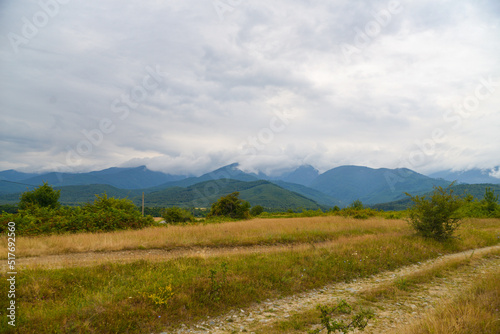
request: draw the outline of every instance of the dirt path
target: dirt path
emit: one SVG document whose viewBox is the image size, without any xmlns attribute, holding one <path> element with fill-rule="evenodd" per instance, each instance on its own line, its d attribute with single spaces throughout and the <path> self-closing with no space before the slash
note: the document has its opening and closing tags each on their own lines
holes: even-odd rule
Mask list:
<svg viewBox="0 0 500 334">
<path fill-rule="evenodd" d="M 234 310 L 219 317 L 206 320 L 188 327 L 184 326 L 175 333 L 229 333 L 244 332 L 265 333 L 269 331 L 271 325 L 276 322 L 285 320 L 295 313 L 314 308 L 319 304 L 331 304 L 340 298 L 353 302 L 361 299 L 359 293 L 381 286 L 404 276 L 426 270 L 436 265 L 467 257 L 478 258 L 486 254 L 500 250 L 500 245 L 442 256 L 416 265 L 404 267 L 394 271 L 386 272 L 364 279 L 357 280 L 350 283 L 338 283 L 304 293 L 276 300 L 268 300 L 259 304 L 243 309 Z M 480 259 L 467 266 L 463 266 L 443 278 L 439 278 L 430 283 L 420 285 L 418 290 L 399 300 L 378 301 L 375 305 L 375 318 L 370 321 L 368 326 L 363 333 L 387 333 L 392 330 L 396 333 L 404 333 L 403 327 L 422 316 L 445 299 L 451 299 L 462 291 L 478 277 L 486 273 L 497 271 L 500 266 L 500 256 Z"/>
</svg>

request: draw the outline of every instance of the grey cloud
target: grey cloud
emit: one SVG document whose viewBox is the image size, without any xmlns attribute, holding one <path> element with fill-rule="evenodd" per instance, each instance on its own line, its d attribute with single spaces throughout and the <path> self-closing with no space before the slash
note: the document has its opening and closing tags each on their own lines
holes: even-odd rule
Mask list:
<svg viewBox="0 0 500 334">
<path fill-rule="evenodd" d="M 109 119 L 114 127 L 77 165 L 66 166 L 75 170 L 84 170 L 100 166 L 146 164 L 152 168 L 165 171 L 190 169 L 191 173 L 199 173 L 239 160 L 249 169 L 277 170 L 307 163 L 322 169 L 345 163 L 397 167 L 400 158 L 415 148 L 415 142 L 427 140 L 435 127 L 444 127 L 449 139 L 436 146 L 436 153 L 414 169 L 423 171 L 474 164 L 498 166 L 499 141 L 492 137 L 496 115 L 488 105 L 497 101 L 492 98 L 481 103 L 478 112 L 485 120 L 462 119 L 459 127 L 442 119 L 444 114 L 473 92 L 479 79 L 500 71 L 497 60 L 500 47 L 498 37 L 500 10 L 497 1 L 400 1 L 403 9 L 347 63 L 340 45 L 355 43 L 356 34 L 375 18 L 373 14 L 387 8 L 389 1 L 275 1 L 242 2 L 220 20 L 211 2 L 195 0 L 172 3 L 125 3 L 117 1 L 72 2 L 60 7 L 60 12 L 15 54 L 7 37 L 9 32 L 21 33 L 23 15 L 29 18 L 41 8 L 36 2 L 20 1 L 0 4 L 0 104 L 3 122 L 0 136 L 2 152 L 1 169 L 16 167 L 43 169 L 65 167 L 68 147 L 75 150 L 82 141 L 89 140 L 83 132 L 98 131 L 101 120 Z M 163 76 L 161 85 L 148 93 L 138 106 L 128 108 L 128 116 L 112 111 L 113 102 L 142 84 L 147 67 L 160 68 Z M 237 148 L 242 142 L 251 145 L 248 138 L 258 138 L 280 123 L 272 124 L 277 112 L 293 112 L 295 117 L 277 132 L 251 156 Z M 460 150 L 462 143 L 469 143 L 467 150 Z"/>
</svg>

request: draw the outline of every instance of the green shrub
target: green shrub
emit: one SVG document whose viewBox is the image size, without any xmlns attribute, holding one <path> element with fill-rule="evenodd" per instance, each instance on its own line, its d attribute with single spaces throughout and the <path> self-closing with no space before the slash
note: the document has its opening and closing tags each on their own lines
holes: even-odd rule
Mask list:
<svg viewBox="0 0 500 334">
<path fill-rule="evenodd" d="M 355 331 L 357 329 L 363 331 L 367 325 L 369 319 L 373 318 L 374 314 L 372 311 L 367 310 L 363 310 L 352 316 L 351 321 L 347 323 L 343 320 L 337 320 L 333 318 L 335 314 L 351 314 L 353 308 L 344 300 L 340 300 L 335 308 L 323 305 L 317 305 L 321 313 L 320 318 L 322 327 L 315 330 L 310 330 L 309 334 L 317 334 L 326 329 L 328 334 L 339 332 L 345 334 L 351 331 Z"/>
<path fill-rule="evenodd" d="M 410 224 L 420 235 L 438 240 L 445 240 L 451 238 L 456 229 L 460 226 L 460 222 L 461 218 L 458 210 L 463 206 L 464 202 L 460 197 L 453 195 L 452 184 L 445 189 L 441 187 L 435 187 L 430 199 L 425 196 L 412 196 L 406 193 L 414 203 L 413 207 L 409 211 L 409 216 L 408 220 Z"/>
<path fill-rule="evenodd" d="M 250 213 L 251 216 L 259 216 L 264 210 L 264 208 L 260 205 L 256 205 L 251 208 Z"/>
<path fill-rule="evenodd" d="M 139 229 L 155 224 L 151 216 L 143 217 L 130 200 L 122 199 L 108 198 L 107 195 L 97 196 L 93 203 L 86 204 L 82 207 L 61 207 L 55 208 L 32 205 L 23 210 L 19 210 L 19 214 L 2 214 L 0 217 L 0 232 L 6 231 L 8 222 L 12 221 L 16 223 L 16 232 L 20 235 L 32 235 L 66 233 L 87 232 L 99 232 L 129 229 Z"/>
<path fill-rule="evenodd" d="M 172 224 L 187 223 L 194 222 L 195 220 L 192 214 L 188 210 L 177 207 L 172 207 L 164 210 L 162 216 L 166 223 Z"/>
</svg>

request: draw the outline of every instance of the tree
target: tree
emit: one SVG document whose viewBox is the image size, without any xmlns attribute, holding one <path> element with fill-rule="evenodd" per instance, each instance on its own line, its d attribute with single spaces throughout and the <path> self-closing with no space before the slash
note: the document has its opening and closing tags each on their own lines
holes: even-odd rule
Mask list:
<svg viewBox="0 0 500 334">
<path fill-rule="evenodd" d="M 442 241 L 451 238 L 456 229 L 460 226 L 460 222 L 461 218 L 457 211 L 465 203 L 462 199 L 453 194 L 453 190 L 451 188 L 454 182 L 445 189 L 441 187 L 434 187 L 434 190 L 430 198 L 417 196 L 413 196 L 407 193 L 405 194 L 410 197 L 414 204 L 409 213 L 409 223 L 420 235 Z"/>
<path fill-rule="evenodd" d="M 246 219 L 250 218 L 250 212 L 249 214 L 250 205 L 249 203 L 238 198 L 240 192 L 234 192 L 226 196 L 219 198 L 218 201 L 212 204 L 211 209 L 207 216 L 207 218 L 214 216 L 222 216 L 229 217 L 235 219 Z"/>
<path fill-rule="evenodd" d="M 364 206 L 361 200 L 357 199 L 358 200 L 353 201 L 350 205 L 349 207 L 356 210 L 361 210 L 365 207 Z"/>
<path fill-rule="evenodd" d="M 181 223 L 187 223 L 192 222 L 195 220 L 192 214 L 188 210 L 177 207 L 172 207 L 164 210 L 162 216 L 166 223 L 172 223 L 170 224 Z"/>
<path fill-rule="evenodd" d="M 262 206 L 258 205 L 254 206 L 253 206 L 250 211 L 251 216 L 257 216 L 261 214 L 264 210 L 264 208 Z"/>
<path fill-rule="evenodd" d="M 488 215 L 492 215 L 495 211 L 498 205 L 498 197 L 500 196 L 494 194 L 494 190 L 492 190 L 489 187 L 485 189 L 485 195 L 482 201 L 481 201 Z"/>
<path fill-rule="evenodd" d="M 44 181 L 43 185 L 36 187 L 34 190 L 25 192 L 21 195 L 19 205 L 19 209 L 23 210 L 28 208 L 32 206 L 46 207 L 54 209 L 60 206 L 59 200 L 60 194 L 60 190 L 55 190 Z"/>
</svg>

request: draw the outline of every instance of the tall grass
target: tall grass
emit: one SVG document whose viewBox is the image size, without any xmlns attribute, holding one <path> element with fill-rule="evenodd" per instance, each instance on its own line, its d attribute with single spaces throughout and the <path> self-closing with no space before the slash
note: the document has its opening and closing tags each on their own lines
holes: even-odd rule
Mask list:
<svg viewBox="0 0 500 334">
<path fill-rule="evenodd" d="M 500 333 L 500 286 L 499 282 L 500 272 L 500 267 L 496 272 L 488 274 L 475 283 L 473 287 L 456 299 L 446 303 L 433 313 L 428 315 L 407 331 L 410 334 L 465 334 L 474 333 L 495 334 Z"/>
<path fill-rule="evenodd" d="M 401 220 L 388 220 L 381 218 L 374 218 L 363 220 L 333 216 L 280 219 L 257 219 L 217 224 L 178 226 L 151 227 L 140 230 L 103 233 L 86 233 L 29 237 L 17 237 L 17 256 L 21 257 L 96 251 L 111 251 L 141 249 L 170 249 L 182 247 L 222 247 L 306 243 L 334 240 L 342 236 L 360 235 L 380 233 L 408 231 L 407 223 Z M 7 253 L 6 244 L 2 243 L 0 247 L 0 259 L 5 258 Z"/>
<path fill-rule="evenodd" d="M 110 263 L 86 268 L 42 269 L 25 269 L 18 276 L 18 333 L 60 332 L 83 333 L 133 333 L 156 332 L 171 328 L 182 323 L 220 314 L 234 308 L 243 307 L 266 299 L 289 295 L 339 281 L 347 281 L 418 262 L 447 253 L 499 243 L 496 236 L 500 231 L 500 220 L 495 222 L 474 222 L 474 230 L 464 228 L 461 240 L 440 243 L 411 235 L 403 231 L 389 231 L 362 235 L 350 234 L 318 247 L 314 244 L 285 248 L 279 252 L 219 257 L 191 257 L 174 259 L 156 263 L 141 261 L 126 264 Z M 264 240 L 265 231 L 254 231 L 248 225 L 245 232 L 257 240 Z M 231 224 L 222 224 L 217 227 L 226 233 L 224 240 L 231 240 Z M 4 274 L 0 279 L 0 291 L 7 291 L 7 282 Z M 8 330 L 4 318 L 0 322 L 0 330 Z M 153 302 L 159 298 L 165 302 L 158 304 Z M 349 223 L 343 227 L 348 230 L 353 228 Z M 291 229 L 286 223 L 282 228 Z M 259 228 L 270 226 L 265 224 Z"/>
</svg>

